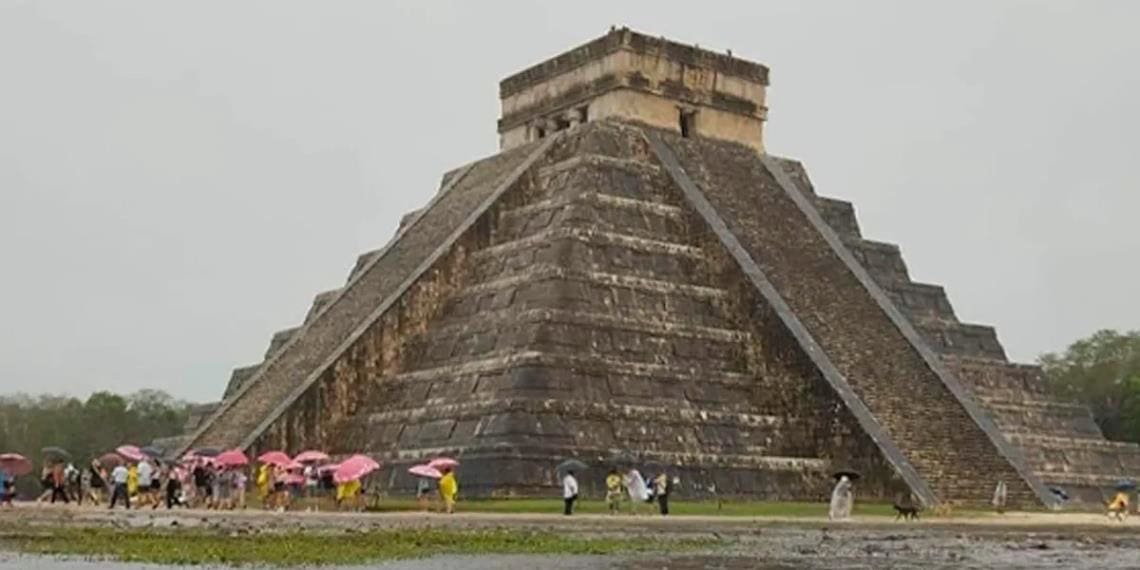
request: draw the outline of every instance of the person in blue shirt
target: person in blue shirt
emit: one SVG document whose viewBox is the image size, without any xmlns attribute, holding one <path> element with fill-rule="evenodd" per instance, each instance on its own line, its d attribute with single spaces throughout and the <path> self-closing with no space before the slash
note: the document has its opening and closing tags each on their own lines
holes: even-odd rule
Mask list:
<svg viewBox="0 0 1140 570">
<path fill-rule="evenodd" d="M 0 470 L 0 505 L 11 505 L 13 499 L 15 494 L 14 489 L 14 478 L 5 472 Z"/>
</svg>

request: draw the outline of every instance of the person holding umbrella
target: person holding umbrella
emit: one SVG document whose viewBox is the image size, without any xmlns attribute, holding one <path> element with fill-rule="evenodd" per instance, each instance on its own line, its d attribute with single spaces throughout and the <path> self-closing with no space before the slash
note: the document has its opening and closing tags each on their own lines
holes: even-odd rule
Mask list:
<svg viewBox="0 0 1140 570">
<path fill-rule="evenodd" d="M 568 516 L 573 513 L 573 507 L 578 498 L 579 492 L 579 485 L 572 469 L 566 471 L 562 479 L 564 506 L 564 515 Z"/>
<path fill-rule="evenodd" d="M 417 477 L 416 495 L 418 504 L 421 511 L 426 512 L 430 509 L 430 498 L 432 481 L 442 478 L 443 474 L 438 470 L 426 464 L 413 466 L 409 469 L 409 473 Z"/>
<path fill-rule="evenodd" d="M 454 513 L 459 488 L 453 467 L 447 466 L 440 469 L 443 474 L 439 482 L 439 492 L 444 505 L 444 512 L 450 515 Z"/>
<path fill-rule="evenodd" d="M 1111 518 L 1115 518 L 1120 521 L 1125 521 L 1129 513 L 1129 506 L 1130 500 L 1129 493 L 1135 488 L 1135 484 L 1130 481 L 1119 481 L 1116 486 L 1117 492 L 1111 501 L 1107 504 L 1106 515 Z"/>
</svg>

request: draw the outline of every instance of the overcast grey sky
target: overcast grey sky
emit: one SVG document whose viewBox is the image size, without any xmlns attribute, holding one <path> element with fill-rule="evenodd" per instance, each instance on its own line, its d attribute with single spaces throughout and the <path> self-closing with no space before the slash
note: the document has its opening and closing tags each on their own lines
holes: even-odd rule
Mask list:
<svg viewBox="0 0 1140 570">
<path fill-rule="evenodd" d="M 855 201 L 866 236 L 900 244 L 916 280 L 944 284 L 962 320 L 993 324 L 1012 357 L 1026 361 L 1099 328 L 1140 328 L 1137 136 L 1140 132 L 1139 2 L 709 2 L 561 2 L 133 1 L 0 1 L 0 391 L 75 393 L 156 387 L 193 400 L 217 399 L 232 367 L 258 362 L 272 332 L 299 323 L 315 293 L 341 285 L 357 254 L 385 243 L 402 213 L 427 201 L 444 170 L 496 151 L 497 82 L 505 75 L 602 34 L 613 24 L 733 53 L 771 66 L 768 149 L 804 160 L 820 193 Z"/>
</svg>

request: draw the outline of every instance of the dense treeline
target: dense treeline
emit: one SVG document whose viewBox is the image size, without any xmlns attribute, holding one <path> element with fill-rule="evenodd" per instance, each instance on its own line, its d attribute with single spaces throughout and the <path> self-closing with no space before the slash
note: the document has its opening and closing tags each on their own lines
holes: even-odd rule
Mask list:
<svg viewBox="0 0 1140 570">
<path fill-rule="evenodd" d="M 122 444 L 146 445 L 156 438 L 179 434 L 186 420 L 188 404 L 174 399 L 163 391 L 143 390 L 126 396 L 105 392 L 94 393 L 84 401 L 73 397 L 16 395 L 0 397 L 0 453 L 17 452 L 31 459 L 39 466 L 42 447 L 59 446 L 70 452 L 77 464 L 112 450 Z M 21 489 L 31 482 L 22 482 Z"/>
<path fill-rule="evenodd" d="M 1140 442 L 1140 331 L 1119 332 L 1112 330 L 1101 330 L 1087 338 L 1076 341 L 1063 352 L 1043 355 L 1039 361 L 1053 390 L 1063 397 L 1086 404 L 1092 411 L 1095 420 L 1106 437 L 1113 440 Z"/>
</svg>

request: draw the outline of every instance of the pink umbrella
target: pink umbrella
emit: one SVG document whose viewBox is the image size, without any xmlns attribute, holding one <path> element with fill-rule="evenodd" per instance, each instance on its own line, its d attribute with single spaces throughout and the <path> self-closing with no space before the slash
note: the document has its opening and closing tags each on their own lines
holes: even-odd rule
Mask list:
<svg viewBox="0 0 1140 570">
<path fill-rule="evenodd" d="M 297 474 L 288 474 L 281 478 L 282 482 L 287 485 L 303 485 L 306 481 L 303 475 Z"/>
<path fill-rule="evenodd" d="M 289 465 L 292 463 L 292 459 L 288 455 L 281 451 L 269 451 L 261 455 L 256 459 L 261 463 L 284 467 Z"/>
<path fill-rule="evenodd" d="M 453 468 L 459 465 L 458 461 L 454 459 L 446 457 L 438 457 L 428 462 L 427 465 L 436 469 L 441 470 L 448 468 Z"/>
<path fill-rule="evenodd" d="M 342 465 L 338 463 L 329 463 L 331 464 L 326 464 L 318 467 L 317 469 L 318 473 L 335 472 Z"/>
<path fill-rule="evenodd" d="M 0 454 L 0 471 L 7 473 L 13 476 L 20 476 L 25 475 L 31 472 L 33 468 L 32 462 L 22 455 L 15 453 Z"/>
<path fill-rule="evenodd" d="M 443 475 L 439 470 L 426 464 L 418 465 L 412 467 L 408 470 L 410 474 L 420 477 L 425 477 L 435 479 L 440 479 Z"/>
<path fill-rule="evenodd" d="M 216 463 L 224 467 L 238 467 L 247 465 L 249 461 L 246 455 L 240 449 L 232 449 L 219 454 L 215 459 Z"/>
<path fill-rule="evenodd" d="M 126 459 L 132 461 L 140 461 L 147 457 L 138 447 L 133 445 L 123 445 L 116 448 L 115 452 Z"/>
<path fill-rule="evenodd" d="M 363 455 L 354 455 L 341 463 L 340 467 L 334 472 L 333 478 L 335 483 L 342 483 L 357 480 L 374 471 L 380 467 L 379 463 L 368 457 Z"/>
<path fill-rule="evenodd" d="M 315 450 L 309 450 L 300 453 L 292 459 L 299 463 L 321 463 L 329 461 L 329 455 L 321 451 Z"/>
</svg>

